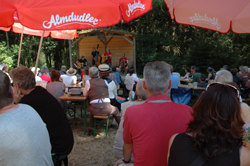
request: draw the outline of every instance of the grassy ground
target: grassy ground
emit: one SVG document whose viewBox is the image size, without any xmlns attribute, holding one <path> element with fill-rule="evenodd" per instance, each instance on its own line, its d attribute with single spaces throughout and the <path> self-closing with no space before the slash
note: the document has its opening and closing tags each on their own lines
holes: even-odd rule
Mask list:
<svg viewBox="0 0 250 166">
<path fill-rule="evenodd" d="M 69 166 L 113 166 L 116 160 L 113 155 L 113 145 L 116 132 L 118 128 L 117 126 L 110 128 L 109 126 L 108 136 L 106 137 L 105 133 L 105 129 L 102 125 L 98 125 L 97 128 L 97 135 L 95 138 L 92 134 L 92 136 L 88 136 L 88 134 L 84 135 L 84 119 L 82 118 L 78 115 L 76 119 L 69 117 L 68 118 L 72 128 L 74 136 L 74 141 L 75 141 L 73 149 L 71 153 L 70 153 L 68 157 L 69 161 Z M 89 120 L 89 116 L 87 116 L 87 126 L 89 125 L 88 120 Z"/>
</svg>

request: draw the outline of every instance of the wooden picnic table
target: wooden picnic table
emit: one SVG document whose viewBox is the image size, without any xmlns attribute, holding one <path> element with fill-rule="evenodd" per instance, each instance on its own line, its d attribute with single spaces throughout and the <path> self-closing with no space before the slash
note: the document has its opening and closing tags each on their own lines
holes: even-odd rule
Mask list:
<svg viewBox="0 0 250 166">
<path fill-rule="evenodd" d="M 70 107 L 74 107 L 73 109 L 74 113 L 74 117 L 75 119 L 76 109 L 74 108 L 79 107 L 81 108 L 81 118 L 82 116 L 82 108 L 84 111 L 84 134 L 86 134 L 86 121 L 87 117 L 86 119 L 87 103 L 87 97 L 81 96 L 70 96 L 70 94 L 66 94 L 57 98 L 63 101 L 62 104 L 62 106 L 64 110 L 68 108 L 70 105 Z M 80 103 L 73 103 L 75 104 L 69 103 L 69 104 L 65 101 L 78 102 Z"/>
<path fill-rule="evenodd" d="M 195 87 L 192 85 L 179 84 L 178 87 L 181 88 L 190 89 L 190 88 L 196 91 L 204 91 L 207 89 L 205 88 L 199 87 Z"/>
</svg>

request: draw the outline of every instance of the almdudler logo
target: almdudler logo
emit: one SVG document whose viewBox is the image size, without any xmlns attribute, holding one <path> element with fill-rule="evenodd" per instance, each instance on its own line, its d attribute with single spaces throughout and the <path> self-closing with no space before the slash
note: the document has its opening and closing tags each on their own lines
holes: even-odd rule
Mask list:
<svg viewBox="0 0 250 166">
<path fill-rule="evenodd" d="M 140 0 L 138 2 L 134 1 L 134 4 L 129 3 L 128 6 L 128 10 L 126 10 L 126 14 L 129 18 L 132 13 L 132 15 L 138 10 L 145 10 L 145 4 L 142 4 Z"/>
</svg>

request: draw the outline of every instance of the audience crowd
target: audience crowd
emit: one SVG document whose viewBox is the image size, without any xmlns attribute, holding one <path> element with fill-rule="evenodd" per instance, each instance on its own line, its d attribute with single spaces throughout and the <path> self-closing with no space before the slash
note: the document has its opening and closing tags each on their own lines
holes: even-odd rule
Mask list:
<svg viewBox="0 0 250 166">
<path fill-rule="evenodd" d="M 146 64 L 143 71 L 143 79 L 138 78 L 133 67 L 111 67 L 106 64 L 91 67 L 85 66 L 81 68 L 78 77 L 77 70 L 62 65 L 60 71 L 53 69 L 49 70 L 45 65 L 35 73 L 35 67 L 29 68 L 21 66 L 8 71 L 8 65 L 1 65 L 0 78 L 0 121 L 1 125 L 0 130 L 2 136 L 0 140 L 1 154 L 1 165 L 33 165 L 37 163 L 41 165 L 51 165 L 60 166 L 62 159 L 67 159 L 74 145 L 73 134 L 66 115 L 63 110 L 59 97 L 69 92 L 68 88 L 76 86 L 78 81 L 84 88 L 83 95 L 89 98 L 88 110 L 90 114 L 90 121 L 88 131 L 89 136 L 93 134 L 94 116 L 99 115 L 112 115 L 115 120 L 111 123 L 119 126 L 115 138 L 113 149 L 114 156 L 117 160 L 115 166 L 125 166 L 129 165 L 142 166 L 166 165 L 173 166 L 205 165 L 250 166 L 250 107 L 244 101 L 250 96 L 250 68 L 242 65 L 238 68 L 230 68 L 225 64 L 217 73 L 213 67 L 207 67 L 207 74 L 201 72 L 198 66 L 185 67 L 185 74 L 182 78 L 180 74 L 172 65 L 162 61 L 155 61 Z M 171 89 L 177 89 L 182 82 L 195 85 L 205 90 L 197 92 L 191 108 L 191 106 L 175 103 L 170 98 Z M 122 90 L 122 96 L 126 98 L 121 102 L 118 98 L 117 90 Z"/>
</svg>

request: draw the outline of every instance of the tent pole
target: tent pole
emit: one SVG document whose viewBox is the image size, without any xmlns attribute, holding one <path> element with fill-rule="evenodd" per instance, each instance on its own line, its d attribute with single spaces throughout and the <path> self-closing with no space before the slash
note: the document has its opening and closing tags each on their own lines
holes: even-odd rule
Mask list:
<svg viewBox="0 0 250 166">
<path fill-rule="evenodd" d="M 22 26 L 22 31 L 21 36 L 19 49 L 18 62 L 17 67 L 19 67 L 20 62 L 21 50 L 22 46 L 22 42 L 23 36 L 24 26 Z"/>
<path fill-rule="evenodd" d="M 37 56 L 35 67 L 35 76 L 37 72 L 37 68 L 40 54 L 41 50 L 42 42 L 43 42 L 44 34 L 45 31 L 43 31 L 42 34 L 40 41 L 39 47 L 38 51 Z"/>
<path fill-rule="evenodd" d="M 70 64 L 70 68 L 72 68 L 72 46 L 71 42 L 72 44 L 71 40 L 67 41 L 69 42 L 69 52 Z"/>
</svg>

